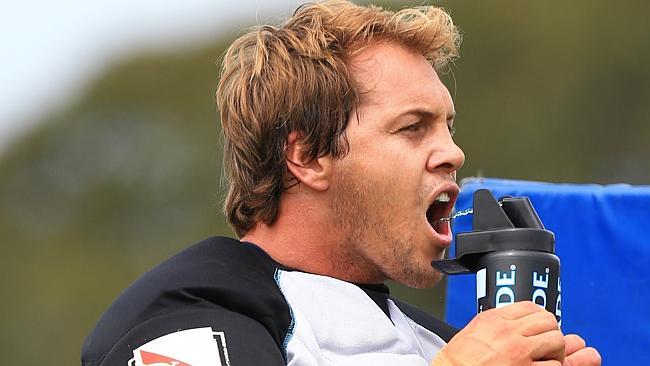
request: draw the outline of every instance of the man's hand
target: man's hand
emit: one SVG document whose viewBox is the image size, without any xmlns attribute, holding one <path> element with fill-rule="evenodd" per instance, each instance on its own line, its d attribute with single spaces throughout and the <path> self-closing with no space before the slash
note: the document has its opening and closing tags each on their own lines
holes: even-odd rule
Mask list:
<svg viewBox="0 0 650 366">
<path fill-rule="evenodd" d="M 564 336 L 566 344 L 565 350 L 565 360 L 562 366 L 580 366 L 587 365 L 591 366 L 594 365 L 598 366 L 601 365 L 601 358 L 597 350 L 591 347 L 586 347 L 585 342 L 582 338 L 574 334 Z"/>
<path fill-rule="evenodd" d="M 433 361 L 432 366 L 472 366 L 476 365 L 513 366 L 533 365 L 538 366 L 599 366 L 601 362 L 598 352 L 594 349 L 585 347 L 585 342 L 577 335 L 562 335 L 554 315 L 528 300 L 501 308 L 489 310 L 479 314 L 444 347 Z"/>
</svg>

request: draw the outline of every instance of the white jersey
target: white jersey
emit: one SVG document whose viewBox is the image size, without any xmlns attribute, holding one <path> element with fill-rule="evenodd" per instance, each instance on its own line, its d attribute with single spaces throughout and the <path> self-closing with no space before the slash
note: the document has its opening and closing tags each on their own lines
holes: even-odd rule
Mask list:
<svg viewBox="0 0 650 366">
<path fill-rule="evenodd" d="M 313 366 L 317 365 L 428 366 L 436 354 L 456 332 L 453 327 L 389 295 L 387 287 L 383 284 L 363 285 L 290 269 L 274 261 L 256 245 L 222 237 L 214 237 L 190 247 L 145 274 L 119 296 L 109 308 L 85 342 L 82 352 L 82 366 L 114 365 L 133 366 L 213 366 L 270 365 Z"/>
</svg>

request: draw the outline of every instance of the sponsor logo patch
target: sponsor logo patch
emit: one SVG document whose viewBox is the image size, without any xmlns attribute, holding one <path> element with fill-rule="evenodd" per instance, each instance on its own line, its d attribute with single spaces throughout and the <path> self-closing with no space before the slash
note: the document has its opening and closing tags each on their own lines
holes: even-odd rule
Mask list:
<svg viewBox="0 0 650 366">
<path fill-rule="evenodd" d="M 133 351 L 133 358 L 129 360 L 128 366 L 230 366 L 224 332 L 214 332 L 211 327 L 205 327 L 178 331 L 157 338 L 139 347 Z"/>
<path fill-rule="evenodd" d="M 168 366 L 166 365 L 173 366 L 193 366 L 186 363 L 166 356 L 154 353 L 141 350 L 140 355 L 144 364 L 150 366 Z"/>
</svg>

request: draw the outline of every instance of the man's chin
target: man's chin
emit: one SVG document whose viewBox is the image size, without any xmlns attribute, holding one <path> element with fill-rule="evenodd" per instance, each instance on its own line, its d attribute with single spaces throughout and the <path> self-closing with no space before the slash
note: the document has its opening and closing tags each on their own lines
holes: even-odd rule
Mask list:
<svg viewBox="0 0 650 366">
<path fill-rule="evenodd" d="M 441 281 L 444 275 L 432 268 L 427 271 L 424 271 L 420 273 L 411 273 L 408 275 L 400 276 L 397 278 L 391 278 L 395 281 L 408 287 L 420 289 L 431 288 L 437 285 Z"/>
</svg>

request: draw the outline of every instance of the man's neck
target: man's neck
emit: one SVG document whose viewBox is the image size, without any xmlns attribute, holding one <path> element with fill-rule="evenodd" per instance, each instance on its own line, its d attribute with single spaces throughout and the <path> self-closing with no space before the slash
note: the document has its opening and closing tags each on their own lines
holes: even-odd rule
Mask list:
<svg viewBox="0 0 650 366">
<path fill-rule="evenodd" d="M 306 272 L 328 276 L 355 283 L 381 283 L 385 278 L 361 258 L 352 253 L 351 245 L 340 230 L 331 224 L 331 218 L 321 210 L 316 210 L 311 207 L 289 210 L 281 206 L 279 215 L 272 225 L 259 222 L 252 228 L 240 240 L 256 244 L 277 262 L 285 266 Z"/>
</svg>

